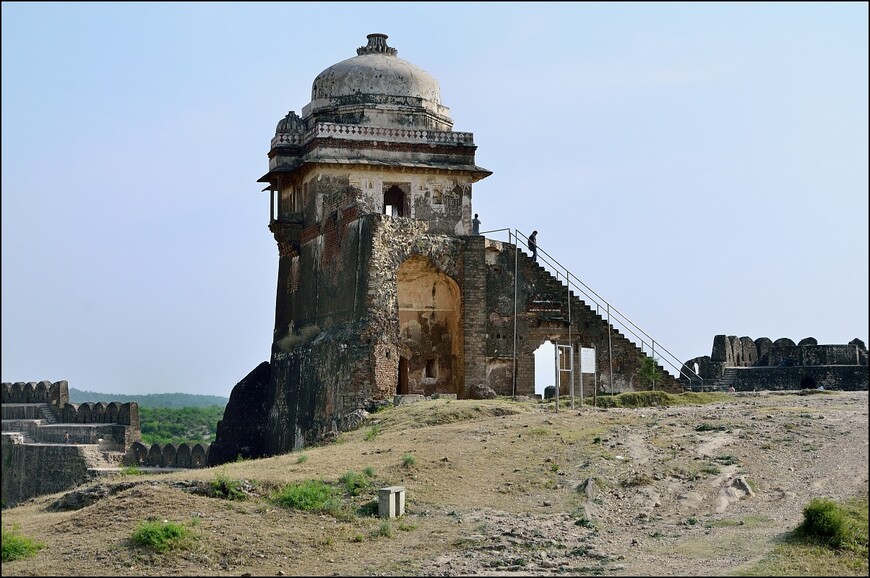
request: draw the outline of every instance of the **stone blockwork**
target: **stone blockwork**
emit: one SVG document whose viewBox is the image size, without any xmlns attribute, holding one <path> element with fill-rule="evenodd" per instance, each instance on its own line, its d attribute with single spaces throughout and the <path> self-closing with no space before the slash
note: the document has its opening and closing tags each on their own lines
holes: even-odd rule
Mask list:
<svg viewBox="0 0 870 578">
<path fill-rule="evenodd" d="M 864 342 L 857 338 L 846 344 L 819 345 L 816 339 L 811 337 L 802 339 L 796 344 L 791 338 L 780 338 L 774 341 L 766 337 L 757 338 L 715 335 L 711 355 L 693 358 L 684 363 L 684 375 L 697 373 L 701 380 L 684 380 L 684 385 L 693 389 L 719 389 L 732 386 L 737 390 L 772 389 L 797 389 L 822 386 L 828 389 L 853 390 L 868 390 L 868 352 Z"/>
</svg>

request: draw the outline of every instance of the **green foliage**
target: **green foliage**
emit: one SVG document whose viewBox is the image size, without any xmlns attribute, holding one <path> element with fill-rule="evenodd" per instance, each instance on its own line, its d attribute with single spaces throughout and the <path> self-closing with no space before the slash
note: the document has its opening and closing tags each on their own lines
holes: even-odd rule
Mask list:
<svg viewBox="0 0 870 578">
<path fill-rule="evenodd" d="M 375 475 L 375 471 L 373 467 L 372 466 L 368 466 L 363 469 L 363 471 L 364 475 L 369 478 L 373 478 Z"/>
<path fill-rule="evenodd" d="M 658 367 L 658 359 L 644 356 L 641 361 L 640 367 L 638 371 L 641 382 L 646 385 L 653 387 L 658 383 L 660 384 L 662 379 L 662 375 L 661 371 Z"/>
<path fill-rule="evenodd" d="M 10 529 L 2 528 L 2 561 L 7 562 L 34 556 L 45 545 L 21 534 L 17 525 Z"/>
<path fill-rule="evenodd" d="M 407 468 L 413 467 L 416 463 L 416 458 L 411 454 L 404 454 L 402 460 L 402 465 Z"/>
<path fill-rule="evenodd" d="M 145 475 L 149 473 L 136 466 L 123 466 L 120 471 L 121 475 Z"/>
<path fill-rule="evenodd" d="M 597 406 L 603 408 L 623 407 L 628 408 L 698 405 L 725 401 L 733 399 L 727 394 L 716 392 L 707 392 L 703 393 L 693 392 L 687 392 L 679 394 L 671 394 L 660 390 L 650 391 L 627 392 L 615 395 L 598 395 L 597 400 Z"/>
<path fill-rule="evenodd" d="M 348 493 L 352 496 L 357 496 L 363 490 L 370 486 L 370 480 L 363 474 L 351 471 L 348 471 L 339 478 L 339 483 L 343 485 Z"/>
<path fill-rule="evenodd" d="M 381 428 L 380 424 L 374 424 L 366 433 L 364 437 L 365 441 L 371 441 L 375 439 L 380 432 Z"/>
<path fill-rule="evenodd" d="M 300 454 L 296 460 L 296 464 L 304 464 L 308 459 L 308 455 L 303 453 L 301 454 Z"/>
<path fill-rule="evenodd" d="M 319 480 L 310 480 L 300 483 L 292 483 L 288 484 L 272 494 L 271 499 L 276 503 L 285 507 L 307 511 L 314 511 L 327 512 L 335 508 L 335 489 L 327 483 Z"/>
<path fill-rule="evenodd" d="M 814 499 L 803 510 L 804 520 L 797 530 L 797 534 L 808 538 L 812 538 L 837 549 L 852 548 L 863 545 L 866 550 L 867 544 L 867 518 L 866 507 L 863 516 L 863 532 L 856 516 L 845 507 L 835 502 L 825 499 Z"/>
<path fill-rule="evenodd" d="M 222 499 L 235 500 L 247 500 L 247 494 L 243 489 L 243 482 L 240 480 L 228 478 L 222 470 L 220 473 L 216 474 L 215 478 L 210 484 L 215 496 Z"/>
<path fill-rule="evenodd" d="M 186 407 L 182 408 L 144 407 L 140 408 L 140 419 L 141 439 L 144 444 L 196 442 L 210 443 L 215 439 L 217 424 L 223 417 L 224 407 L 214 405 L 206 407 Z"/>
<path fill-rule="evenodd" d="M 151 521 L 141 522 L 136 528 L 130 540 L 136 545 L 143 547 L 150 547 L 160 552 L 165 552 L 172 549 L 186 548 L 192 536 L 189 530 L 179 523 L 165 521 Z"/>
<path fill-rule="evenodd" d="M 393 529 L 389 521 L 385 521 L 380 524 L 378 530 L 374 533 L 375 537 L 382 537 L 391 538 L 393 535 Z"/>
<path fill-rule="evenodd" d="M 88 402 L 94 403 L 99 402 L 137 403 L 140 409 L 157 407 L 174 408 L 219 406 L 223 409 L 229 401 L 226 397 L 206 395 L 199 395 L 180 393 L 147 394 L 137 395 L 110 394 L 78 390 L 74 388 L 69 388 L 70 403 L 77 404 Z"/>
</svg>

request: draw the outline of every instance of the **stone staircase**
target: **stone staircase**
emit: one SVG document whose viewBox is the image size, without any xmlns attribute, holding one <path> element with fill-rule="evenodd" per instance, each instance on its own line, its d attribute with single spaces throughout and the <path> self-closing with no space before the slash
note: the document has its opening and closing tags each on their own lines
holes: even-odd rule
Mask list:
<svg viewBox="0 0 870 578">
<path fill-rule="evenodd" d="M 529 300 L 528 310 L 537 313 L 542 320 L 557 323 L 569 323 L 568 299 L 570 298 L 570 318 L 572 326 L 582 324 L 589 326 L 593 325 L 606 336 L 609 327 L 614 350 L 619 345 L 631 346 L 639 356 L 649 357 L 639 346 L 615 326 L 608 323 L 607 319 L 581 299 L 560 280 L 542 265 L 521 250 L 519 254 L 526 267 L 531 267 L 537 277 L 534 297 Z M 656 366 L 661 376 L 661 384 L 665 389 L 682 392 L 682 384 L 657 362 Z"/>
</svg>

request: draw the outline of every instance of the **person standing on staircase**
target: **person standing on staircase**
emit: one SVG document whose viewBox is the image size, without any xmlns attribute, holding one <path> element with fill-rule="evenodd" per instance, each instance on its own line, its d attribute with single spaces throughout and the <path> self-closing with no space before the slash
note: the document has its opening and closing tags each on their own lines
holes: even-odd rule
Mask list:
<svg viewBox="0 0 870 578">
<path fill-rule="evenodd" d="M 532 253 L 532 258 L 535 262 L 537 259 L 537 247 L 536 238 L 538 233 L 535 229 L 528 238 L 528 242 L 527 244 Z"/>
</svg>

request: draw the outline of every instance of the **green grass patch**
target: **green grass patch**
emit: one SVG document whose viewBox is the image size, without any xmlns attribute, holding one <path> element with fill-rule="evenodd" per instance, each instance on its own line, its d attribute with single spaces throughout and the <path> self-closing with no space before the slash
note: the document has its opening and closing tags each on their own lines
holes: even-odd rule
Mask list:
<svg viewBox="0 0 870 578">
<path fill-rule="evenodd" d="M 416 458 L 411 454 L 404 454 L 402 460 L 402 465 L 407 468 L 413 467 L 416 463 Z"/>
<path fill-rule="evenodd" d="M 371 441 L 375 439 L 379 434 L 381 430 L 380 424 L 376 424 L 371 426 L 364 436 L 365 441 Z"/>
<path fill-rule="evenodd" d="M 192 540 L 192 532 L 180 523 L 165 521 L 146 521 L 138 524 L 131 537 L 132 544 L 142 547 L 149 547 L 159 552 L 165 552 L 171 550 L 187 548 Z"/>
<path fill-rule="evenodd" d="M 615 395 L 600 395 L 597 399 L 597 407 L 610 408 L 616 407 L 631 408 L 669 406 L 700 405 L 728 401 L 733 401 L 733 397 L 725 393 L 711 392 L 704 393 L 692 392 L 687 392 L 679 394 L 672 394 L 659 390 L 653 391 L 628 392 Z"/>
<path fill-rule="evenodd" d="M 301 453 L 296 460 L 296 464 L 300 465 L 305 463 L 308 459 L 308 455 L 304 453 Z"/>
<path fill-rule="evenodd" d="M 339 478 L 339 482 L 351 496 L 356 496 L 369 487 L 371 483 L 368 476 L 363 473 L 359 473 L 352 471 L 348 471 Z"/>
<path fill-rule="evenodd" d="M 284 507 L 306 511 L 321 512 L 328 512 L 335 508 L 336 492 L 334 487 L 327 483 L 319 480 L 309 480 L 301 483 L 291 483 L 284 486 L 270 495 L 270 499 L 275 503 Z"/>
<path fill-rule="evenodd" d="M 148 472 L 145 471 L 139 467 L 135 466 L 125 466 L 121 468 L 120 473 L 122 475 L 136 476 L 137 475 L 147 475 Z"/>
<path fill-rule="evenodd" d="M 215 475 L 215 479 L 210 482 L 210 486 L 214 496 L 221 499 L 236 500 L 246 500 L 248 495 L 244 490 L 244 481 L 236 479 L 230 479 L 225 473 L 221 472 Z"/>
<path fill-rule="evenodd" d="M 379 432 L 392 431 L 405 431 L 422 427 L 460 422 L 487 417 L 497 417 L 537 411 L 533 404 L 524 402 L 516 402 L 506 399 L 476 400 L 462 400 L 432 399 L 421 401 L 416 403 L 392 407 L 379 414 L 380 426 Z"/>
<path fill-rule="evenodd" d="M 18 525 L 10 529 L 3 528 L 0 537 L 2 540 L 2 562 L 12 561 L 26 558 L 34 556 L 40 549 L 44 548 L 45 545 L 36 541 L 31 538 L 20 533 Z"/>
</svg>

